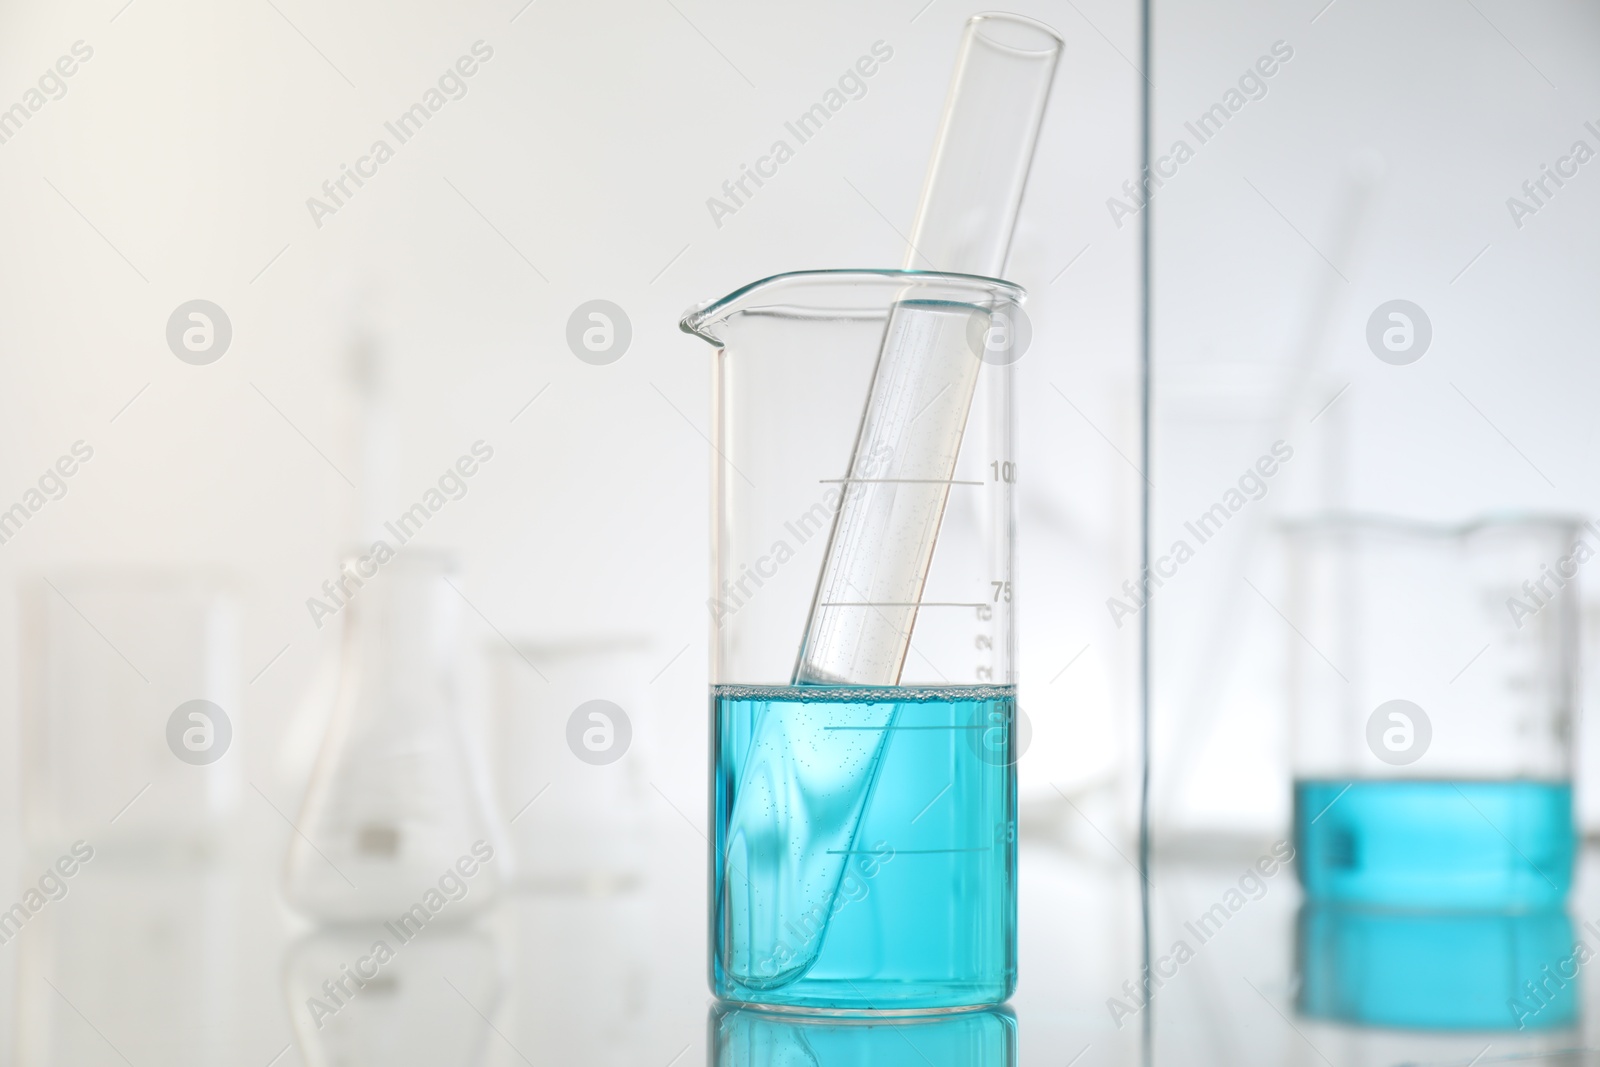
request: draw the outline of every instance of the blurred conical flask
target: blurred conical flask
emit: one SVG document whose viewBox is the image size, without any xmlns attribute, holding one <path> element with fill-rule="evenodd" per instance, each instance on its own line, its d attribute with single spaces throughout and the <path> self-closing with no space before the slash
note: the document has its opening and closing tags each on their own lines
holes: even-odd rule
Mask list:
<svg viewBox="0 0 1600 1067">
<path fill-rule="evenodd" d="M 493 842 L 485 799 L 469 772 L 455 700 L 456 635 L 461 599 L 447 578 L 452 568 L 446 557 L 413 549 L 379 560 L 374 553 L 347 562 L 341 571 L 339 611 L 345 624 L 338 698 L 289 848 L 285 889 L 290 905 L 316 919 L 341 922 L 392 917 L 408 909 L 477 842 Z M 475 875 L 471 893 L 448 908 L 455 919 L 480 909 L 498 894 L 499 873 L 491 861 Z"/>
</svg>

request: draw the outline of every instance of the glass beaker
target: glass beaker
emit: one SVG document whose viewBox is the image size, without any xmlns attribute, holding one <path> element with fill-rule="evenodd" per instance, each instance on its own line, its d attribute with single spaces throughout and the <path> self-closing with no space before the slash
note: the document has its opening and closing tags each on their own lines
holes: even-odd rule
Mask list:
<svg viewBox="0 0 1600 1067">
<path fill-rule="evenodd" d="M 970 276 L 900 271 L 825 271 L 782 275 L 757 282 L 688 315 L 681 327 L 715 345 L 711 646 L 713 811 L 710 979 L 715 995 L 734 1002 L 838 1012 L 943 1010 L 1002 1002 L 1015 988 L 1016 792 L 1013 738 L 1013 491 L 1010 358 L 992 344 L 1024 296 L 1010 283 Z M 865 415 L 881 348 L 916 343 L 921 377 L 900 381 L 892 404 L 872 403 L 900 422 L 869 434 Z M 801 684 L 823 661 L 881 678 L 876 684 Z M 834 628 L 822 655 L 803 647 L 821 619 Z M 850 566 L 829 573 L 827 564 L 846 539 Z M 877 442 L 864 456 L 857 440 Z"/>
<path fill-rule="evenodd" d="M 344 629 L 338 697 L 290 844 L 286 868 L 286 894 L 292 906 L 316 919 L 337 922 L 396 918 L 422 910 L 418 920 L 465 918 L 496 898 L 500 879 L 485 797 L 469 770 L 455 699 L 456 636 L 461 599 L 447 577 L 452 569 L 448 556 L 416 549 L 359 556 L 340 569 L 356 586 L 343 585 Z"/>
<path fill-rule="evenodd" d="M 1300 879 L 1311 898 L 1360 904 L 1481 910 L 1544 908 L 1561 903 L 1570 888 L 1575 844 L 1571 781 L 1571 729 L 1576 707 L 1577 573 L 1600 545 L 1593 528 L 1567 517 L 1504 516 L 1452 527 L 1346 514 L 1290 525 L 1289 662 L 1292 711 L 1295 833 Z"/>
<path fill-rule="evenodd" d="M 91 569 L 58 574 L 25 588 L 26 624 L 23 628 L 23 822 L 30 847 L 57 851 L 79 838 L 106 852 L 213 852 L 221 848 L 239 796 L 241 759 L 231 748 L 241 724 L 238 608 L 227 577 L 200 572 Z M 204 700 L 221 712 L 204 738 L 213 746 L 209 751 L 183 747 L 181 728 L 190 725 L 185 705 Z M 170 725 L 180 720 L 177 745 Z"/>
</svg>

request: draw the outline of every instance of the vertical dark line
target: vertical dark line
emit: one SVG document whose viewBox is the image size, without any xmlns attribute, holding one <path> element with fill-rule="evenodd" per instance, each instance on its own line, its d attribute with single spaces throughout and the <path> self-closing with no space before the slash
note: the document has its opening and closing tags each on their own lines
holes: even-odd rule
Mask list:
<svg viewBox="0 0 1600 1067">
<path fill-rule="evenodd" d="M 1150 813 L 1151 737 L 1151 610 L 1148 581 L 1151 552 L 1152 455 L 1151 228 L 1153 197 L 1145 184 L 1151 163 L 1152 57 L 1152 0 L 1140 0 L 1140 67 L 1142 74 L 1140 89 L 1140 169 L 1138 182 L 1146 200 L 1140 216 L 1139 291 L 1140 424 L 1141 440 L 1140 575 L 1145 604 L 1140 614 L 1139 691 L 1140 749 L 1139 845 L 1143 993 L 1146 1005 L 1143 1014 L 1143 1061 L 1147 1067 L 1153 1059 L 1153 1019 L 1151 950 Z"/>
</svg>

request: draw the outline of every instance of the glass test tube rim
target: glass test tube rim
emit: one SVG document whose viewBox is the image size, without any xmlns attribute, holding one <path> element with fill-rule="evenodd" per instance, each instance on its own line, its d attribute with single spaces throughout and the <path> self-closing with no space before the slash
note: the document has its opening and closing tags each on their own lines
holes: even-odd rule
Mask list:
<svg viewBox="0 0 1600 1067">
<path fill-rule="evenodd" d="M 1044 57 L 1060 51 L 1064 46 L 1064 40 L 1056 30 L 1043 22 L 1011 12 L 988 11 L 975 14 L 968 20 L 968 26 L 974 27 L 977 34 L 988 45 L 1018 56 Z M 1025 47 L 1011 41 L 1002 39 L 984 31 L 994 25 L 1003 25 L 1039 35 L 1038 47 Z"/>
</svg>

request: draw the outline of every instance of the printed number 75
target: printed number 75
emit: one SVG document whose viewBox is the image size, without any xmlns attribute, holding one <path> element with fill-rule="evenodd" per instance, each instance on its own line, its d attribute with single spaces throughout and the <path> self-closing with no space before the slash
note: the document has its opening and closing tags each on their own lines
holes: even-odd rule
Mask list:
<svg viewBox="0 0 1600 1067">
<path fill-rule="evenodd" d="M 1003 599 L 1007 603 L 1011 602 L 1012 598 L 1011 583 L 1008 581 L 990 581 L 994 591 L 993 602 L 999 602 Z"/>
</svg>

